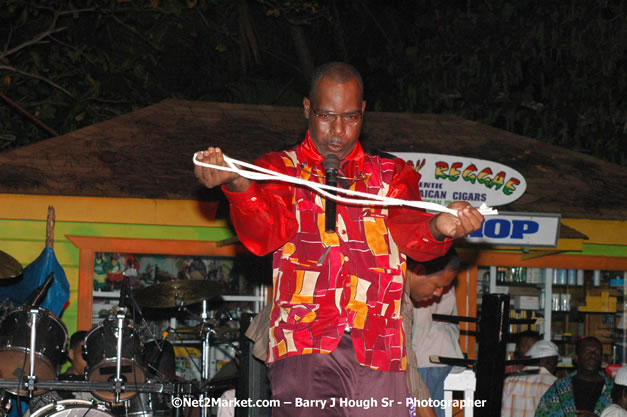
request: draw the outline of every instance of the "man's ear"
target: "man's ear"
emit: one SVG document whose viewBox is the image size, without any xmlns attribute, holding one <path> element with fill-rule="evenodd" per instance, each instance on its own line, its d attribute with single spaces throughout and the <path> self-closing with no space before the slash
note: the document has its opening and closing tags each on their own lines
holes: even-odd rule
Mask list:
<svg viewBox="0 0 627 417">
<path fill-rule="evenodd" d="M 75 354 L 74 349 L 70 348 L 71 349 L 68 349 L 67 355 L 70 361 L 73 362 L 74 362 L 75 358 Z"/>
<path fill-rule="evenodd" d="M 311 103 L 308 97 L 304 97 L 303 101 L 304 113 L 305 118 L 308 120 L 310 116 L 311 104 Z"/>
<path fill-rule="evenodd" d="M 362 114 L 365 112 L 366 102 L 365 100 L 362 100 L 362 106 L 361 110 Z"/>
</svg>

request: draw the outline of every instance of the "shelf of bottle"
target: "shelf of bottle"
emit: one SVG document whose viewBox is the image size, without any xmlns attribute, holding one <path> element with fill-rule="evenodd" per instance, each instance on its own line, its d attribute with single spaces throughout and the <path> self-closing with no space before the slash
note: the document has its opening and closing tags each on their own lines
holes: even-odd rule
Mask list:
<svg viewBox="0 0 627 417">
<path fill-rule="evenodd" d="M 523 309 L 513 308 L 513 306 L 510 306 L 510 310 L 516 311 L 519 312 L 523 311 L 530 312 L 536 312 L 534 313 L 539 314 L 543 315 L 544 313 L 544 308 L 534 309 Z M 571 308 L 571 310 L 551 310 L 553 314 L 558 313 L 573 313 L 580 312 L 577 308 L 575 307 L 576 308 Z M 610 313 L 605 313 L 608 314 L 612 314 Z"/>
<path fill-rule="evenodd" d="M 541 289 L 545 287 L 545 283 L 536 283 L 514 282 L 496 282 L 496 287 L 515 287 L 530 288 L 534 288 Z M 557 284 L 551 284 L 552 288 L 557 289 L 585 289 L 585 287 L 579 285 Z M 484 284 L 484 286 L 488 287 L 488 284 Z"/>
</svg>

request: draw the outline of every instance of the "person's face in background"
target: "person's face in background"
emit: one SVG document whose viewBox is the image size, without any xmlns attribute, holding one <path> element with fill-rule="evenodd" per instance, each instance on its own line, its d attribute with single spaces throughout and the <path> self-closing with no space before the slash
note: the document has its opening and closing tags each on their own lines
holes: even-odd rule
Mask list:
<svg viewBox="0 0 627 417">
<path fill-rule="evenodd" d="M 531 347 L 537 340 L 536 338 L 528 337 L 523 337 L 519 342 L 517 345 L 516 351 L 519 358 L 524 358 Z"/>
<path fill-rule="evenodd" d="M 558 358 L 557 356 L 555 356 L 551 357 L 541 358 L 539 362 L 539 366 L 541 366 L 547 369 L 551 374 L 555 375 L 557 370 Z"/>
<path fill-rule="evenodd" d="M 415 284 L 419 291 L 413 290 L 412 295 L 415 301 L 427 301 L 433 298 L 441 296 L 454 280 L 457 275 L 457 271 L 446 269 L 441 272 L 427 275 L 418 273 L 415 281 L 418 285 Z"/>
<path fill-rule="evenodd" d="M 76 375 L 84 375 L 87 364 L 82 354 L 83 346 L 83 341 L 73 348 L 70 348 L 68 352 L 68 357 L 72 365 L 71 364 L 70 372 Z"/>
<path fill-rule="evenodd" d="M 359 137 L 366 103 L 362 99 L 362 90 L 358 80 L 354 78 L 344 82 L 340 82 L 328 77 L 324 76 L 318 82 L 312 97 L 303 99 L 305 117 L 308 121 L 309 133 L 319 153 L 323 156 L 334 154 L 342 161 L 354 148 Z"/>
<path fill-rule="evenodd" d="M 601 357 L 602 349 L 600 345 L 593 340 L 587 340 L 581 344 L 580 348 L 575 353 L 576 357 L 575 358 L 577 365 L 578 372 L 581 371 L 590 374 L 598 373 L 601 367 Z"/>
</svg>

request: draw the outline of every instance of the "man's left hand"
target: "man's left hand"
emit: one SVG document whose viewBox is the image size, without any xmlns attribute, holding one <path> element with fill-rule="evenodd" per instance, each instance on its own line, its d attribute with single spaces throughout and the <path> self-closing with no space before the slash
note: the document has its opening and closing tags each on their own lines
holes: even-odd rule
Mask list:
<svg viewBox="0 0 627 417">
<path fill-rule="evenodd" d="M 454 239 L 463 237 L 472 233 L 480 228 L 484 218 L 477 209 L 471 206 L 468 202 L 462 201 L 455 201 L 447 207 L 457 211 L 458 217 L 448 213 L 440 213 L 431 220 L 430 227 L 432 234 L 437 240 L 441 240 L 447 237 Z"/>
</svg>

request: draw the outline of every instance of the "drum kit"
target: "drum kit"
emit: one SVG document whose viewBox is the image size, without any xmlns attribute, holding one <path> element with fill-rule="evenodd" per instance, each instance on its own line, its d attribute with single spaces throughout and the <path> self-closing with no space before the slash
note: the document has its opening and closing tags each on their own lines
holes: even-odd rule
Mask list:
<svg viewBox="0 0 627 417">
<path fill-rule="evenodd" d="M 10 306 L 0 303 L 0 391 L 23 397 L 33 398 L 49 392 L 69 391 L 73 393 L 91 393 L 95 399 L 91 401 L 79 399 L 56 401 L 31 413 L 33 417 L 68 417 L 88 415 L 98 417 L 122 416 L 126 417 L 179 416 L 182 409 L 172 407 L 171 400 L 174 396 L 196 398 L 203 404 L 205 400 L 220 394 L 226 388 L 223 377 L 218 384 L 209 377 L 209 354 L 212 343 L 227 343 L 231 345 L 240 337 L 238 329 L 219 325 L 213 310 L 220 299 L 221 289 L 215 282 L 200 280 L 165 281 L 149 287 L 133 290 L 127 286 L 126 297 L 130 304 L 120 298 L 120 304 L 107 319 L 90 330 L 84 340 L 82 354 L 87 364 L 83 380 L 59 380 L 59 371 L 68 354 L 68 332 L 62 321 L 52 313 L 35 305 Z M 181 335 L 191 335 L 202 345 L 200 363 L 201 379 L 189 381 L 160 371 L 160 364 L 154 361 L 155 356 L 144 351 L 144 346 L 149 343 L 162 349 L 168 341 L 164 338 L 150 340 L 151 331 L 141 309 L 172 310 L 191 314 L 197 325 L 180 330 Z M 7 255 L 0 251 L 0 279 L 20 275 L 14 264 L 7 268 Z M 202 305 L 202 311 L 199 316 L 187 308 Z M 237 378 L 236 373 L 227 379 L 229 385 L 234 384 Z M 199 412 L 206 417 L 211 410 L 203 406 Z M 179 330 L 171 329 L 175 335 Z M 156 355 L 160 361 L 163 355 Z M 140 318 L 134 321 L 131 316 Z"/>
</svg>

